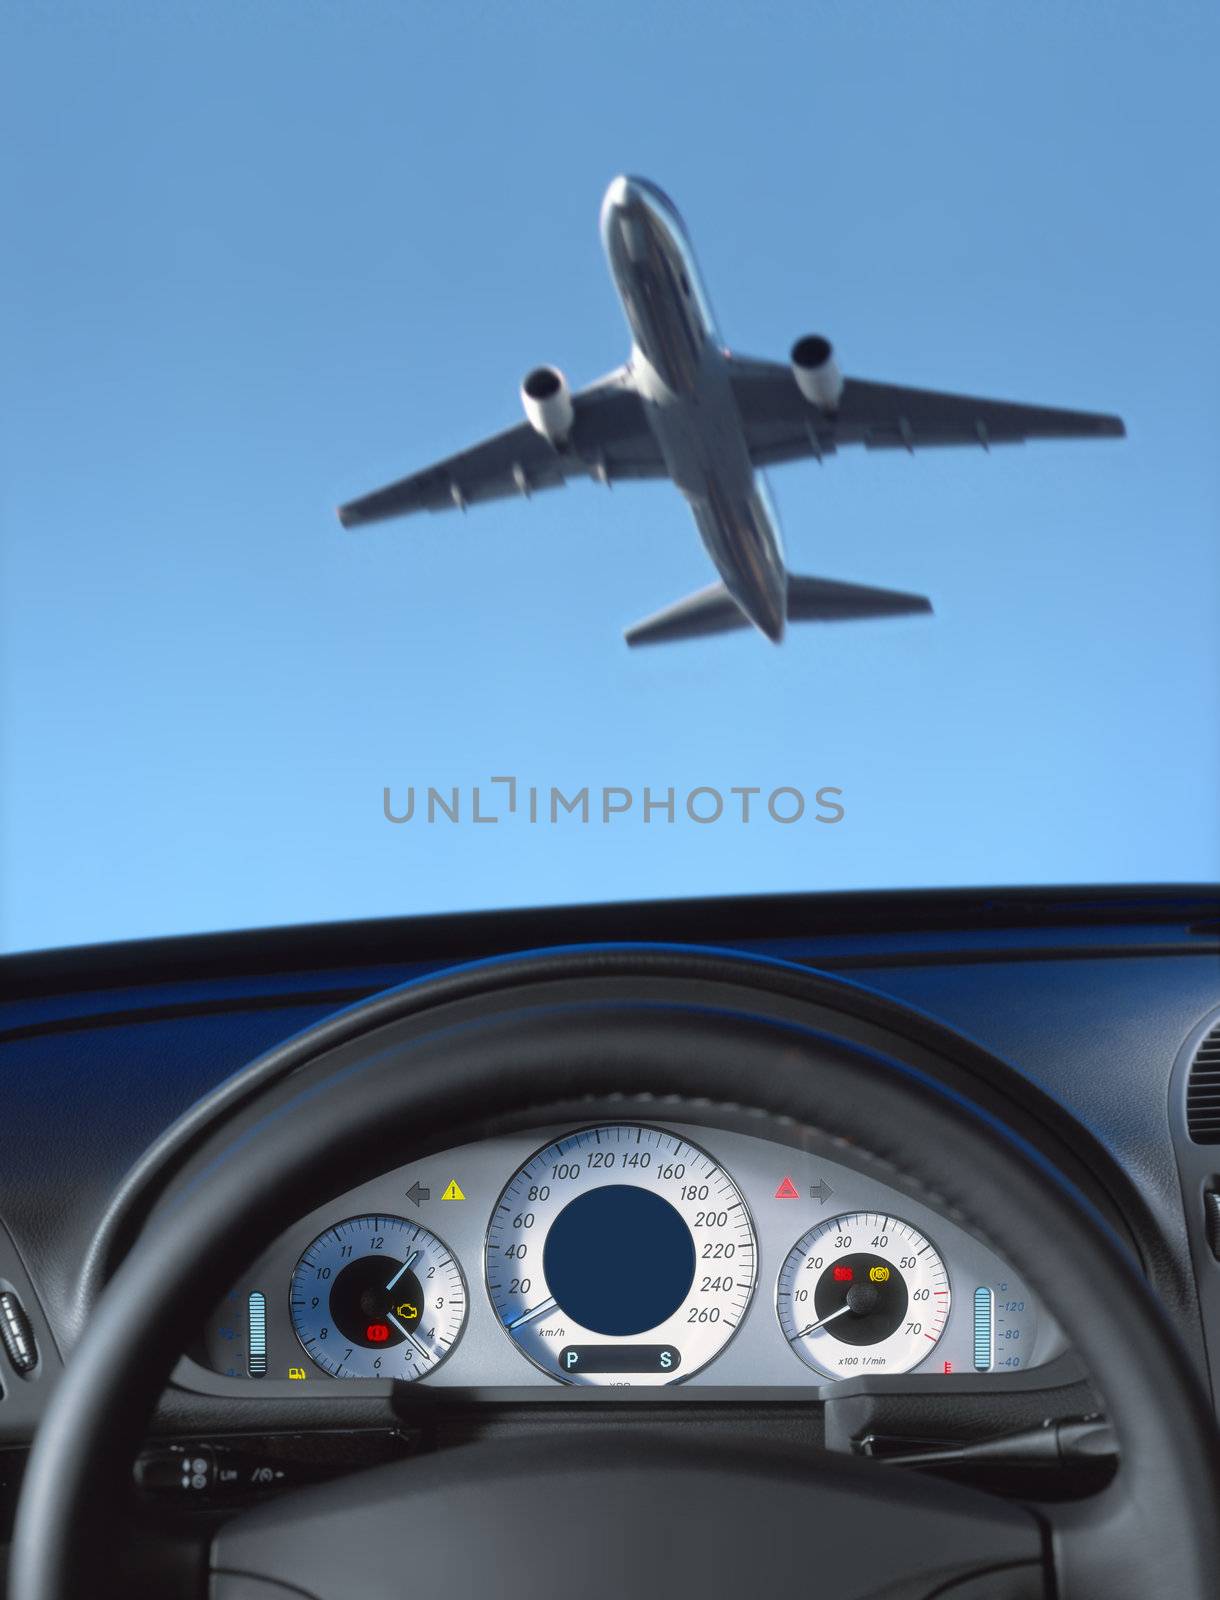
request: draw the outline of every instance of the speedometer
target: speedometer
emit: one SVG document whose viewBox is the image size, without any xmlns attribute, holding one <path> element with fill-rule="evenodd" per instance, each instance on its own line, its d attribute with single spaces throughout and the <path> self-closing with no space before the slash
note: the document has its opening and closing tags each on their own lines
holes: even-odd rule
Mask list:
<svg viewBox="0 0 1220 1600">
<path fill-rule="evenodd" d="M 734 1181 L 707 1152 L 670 1132 L 641 1124 L 613 1124 L 573 1132 L 539 1150 L 512 1178 L 499 1198 L 488 1228 L 485 1264 L 489 1296 L 503 1329 L 523 1354 L 549 1375 L 573 1385 L 658 1385 L 684 1380 L 714 1358 L 730 1340 L 749 1304 L 755 1283 L 756 1243 L 748 1208 Z"/>
<path fill-rule="evenodd" d="M 821 1222 L 796 1242 L 780 1270 L 775 1302 L 782 1330 L 792 1349 L 808 1365 L 832 1379 L 866 1373 L 906 1373 L 921 1363 L 933 1350 L 946 1326 L 952 1298 L 945 1266 L 932 1244 L 913 1226 L 887 1213 L 863 1212 L 834 1217 Z"/>
</svg>

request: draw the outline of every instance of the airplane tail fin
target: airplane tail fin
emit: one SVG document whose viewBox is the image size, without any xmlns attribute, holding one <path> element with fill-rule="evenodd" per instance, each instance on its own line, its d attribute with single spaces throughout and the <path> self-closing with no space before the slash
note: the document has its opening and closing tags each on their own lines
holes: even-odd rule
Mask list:
<svg viewBox="0 0 1220 1600">
<path fill-rule="evenodd" d="M 787 595 L 787 616 L 789 621 L 844 621 L 932 612 L 931 602 L 921 595 L 818 578 L 789 575 Z M 706 636 L 746 628 L 751 624 L 722 583 L 715 583 L 649 616 L 624 631 L 627 644 L 632 647 Z"/>
</svg>

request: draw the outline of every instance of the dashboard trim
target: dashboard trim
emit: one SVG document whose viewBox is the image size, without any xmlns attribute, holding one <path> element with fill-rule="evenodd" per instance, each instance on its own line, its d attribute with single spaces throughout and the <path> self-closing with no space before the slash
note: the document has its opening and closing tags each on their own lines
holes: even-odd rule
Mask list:
<svg viewBox="0 0 1220 1600">
<path fill-rule="evenodd" d="M 1220 1005 L 1203 1017 L 1182 1043 L 1173 1068 L 1169 1089 L 1168 1118 L 1180 1182 L 1188 1238 L 1199 1301 L 1207 1372 L 1213 1407 L 1220 1418 L 1220 1263 L 1208 1242 L 1204 1195 L 1220 1187 L 1220 1146 L 1195 1143 L 1188 1129 L 1187 1097 L 1191 1068 L 1202 1041 L 1220 1022 Z"/>
<path fill-rule="evenodd" d="M 1010 930 L 1094 930 L 1096 955 L 1120 954 L 1133 929 L 1173 928 L 1172 944 L 1202 954 L 1220 951 L 1220 885 L 1205 883 L 1127 885 L 1093 885 L 851 891 L 611 902 L 277 926 L 21 952 L 0 956 L 0 1001 L 153 983 L 283 974 L 327 968 L 385 967 L 387 985 L 409 964 L 419 977 L 457 963 L 562 944 L 586 944 L 594 927 L 607 943 L 637 938 L 642 925 L 657 944 L 690 939 L 692 928 L 711 945 L 751 940 L 773 950 L 780 941 L 826 939 L 838 948 L 853 937 L 949 932 L 978 949 Z M 1148 954 L 1164 948 L 1163 940 L 1141 940 Z M 957 947 L 947 957 L 957 963 L 964 953 Z M 1047 951 L 1062 959 L 1062 944 Z M 875 953 L 860 965 L 875 965 Z"/>
<path fill-rule="evenodd" d="M 1087 1384 L 1088 1376 L 1077 1355 L 1068 1348 L 1044 1364 L 1010 1373 L 944 1375 L 932 1372 L 853 1377 L 794 1387 L 674 1383 L 661 1389 L 582 1387 L 556 1382 L 550 1385 L 441 1386 L 373 1379 L 349 1380 L 319 1376 L 302 1385 L 285 1380 L 228 1379 L 187 1356 L 180 1359 L 172 1374 L 172 1384 L 183 1393 L 241 1401 L 292 1400 L 305 1404 L 354 1398 L 363 1401 L 387 1401 L 403 1416 L 470 1403 L 500 1405 L 581 1404 L 666 1406 L 692 1404 L 711 1406 L 758 1403 L 802 1409 L 862 1396 L 936 1395 L 950 1401 L 955 1397 L 1047 1394 Z"/>
</svg>

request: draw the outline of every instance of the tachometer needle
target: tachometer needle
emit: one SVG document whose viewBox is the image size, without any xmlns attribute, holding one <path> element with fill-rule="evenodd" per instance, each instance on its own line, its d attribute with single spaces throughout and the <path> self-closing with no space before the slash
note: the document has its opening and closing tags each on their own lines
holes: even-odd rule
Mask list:
<svg viewBox="0 0 1220 1600">
<path fill-rule="evenodd" d="M 794 1335 L 790 1336 L 789 1342 L 795 1342 L 824 1327 L 829 1323 L 850 1311 L 852 1306 L 845 1304 L 820 1320 L 807 1326 Z"/>
<path fill-rule="evenodd" d="M 386 1286 L 387 1291 L 392 1290 L 401 1277 L 410 1269 L 414 1261 L 418 1258 L 419 1253 L 416 1249 L 409 1256 L 391 1280 Z"/>
<path fill-rule="evenodd" d="M 408 1340 L 412 1343 L 426 1360 L 431 1362 L 433 1358 L 431 1351 L 408 1329 L 391 1313 L 387 1311 L 386 1316 L 388 1321 Z"/>
<path fill-rule="evenodd" d="M 554 1297 L 550 1297 L 533 1309 L 523 1313 L 506 1325 L 506 1330 L 510 1332 L 548 1313 L 555 1308 L 557 1303 Z"/>
</svg>

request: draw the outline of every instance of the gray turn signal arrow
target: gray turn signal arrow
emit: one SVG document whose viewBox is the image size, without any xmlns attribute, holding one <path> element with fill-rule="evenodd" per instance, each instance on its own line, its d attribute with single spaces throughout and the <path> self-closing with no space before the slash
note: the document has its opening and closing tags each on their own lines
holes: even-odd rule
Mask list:
<svg viewBox="0 0 1220 1600">
<path fill-rule="evenodd" d="M 431 1192 L 429 1186 L 422 1186 L 417 1180 L 405 1193 L 407 1198 L 418 1206 L 423 1201 L 429 1200 Z"/>
<path fill-rule="evenodd" d="M 823 1179 L 819 1179 L 818 1184 L 810 1186 L 810 1198 L 816 1200 L 823 1205 L 833 1191 L 830 1185 Z"/>
</svg>

